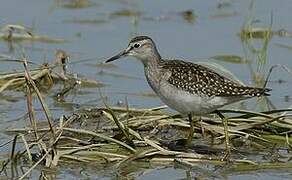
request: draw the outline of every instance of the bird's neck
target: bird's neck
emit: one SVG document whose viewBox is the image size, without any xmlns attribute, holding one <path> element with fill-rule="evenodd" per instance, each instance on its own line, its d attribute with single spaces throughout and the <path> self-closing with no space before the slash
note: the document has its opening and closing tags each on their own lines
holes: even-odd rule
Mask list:
<svg viewBox="0 0 292 180">
<path fill-rule="evenodd" d="M 144 65 L 144 69 L 147 80 L 150 85 L 154 90 L 155 92 L 155 84 L 158 84 L 159 79 L 161 72 L 160 63 L 162 62 L 161 55 L 160 57 L 159 53 L 155 53 L 155 55 L 149 56 L 149 58 L 145 61 L 144 62 L 142 61 Z"/>
<path fill-rule="evenodd" d="M 159 85 L 161 74 L 160 76 L 161 72 L 160 63 L 162 61 L 160 55 L 158 56 L 153 56 L 146 61 L 142 61 L 144 65 L 144 72 L 147 80 L 151 88 L 157 93 L 159 93 L 159 89 L 157 87 L 158 83 Z"/>
<path fill-rule="evenodd" d="M 158 51 L 155 48 L 155 50 L 146 56 L 144 57 L 146 58 L 141 59 L 142 62 L 145 68 L 152 68 L 150 69 L 158 67 L 160 62 L 161 62 L 161 57 Z"/>
</svg>

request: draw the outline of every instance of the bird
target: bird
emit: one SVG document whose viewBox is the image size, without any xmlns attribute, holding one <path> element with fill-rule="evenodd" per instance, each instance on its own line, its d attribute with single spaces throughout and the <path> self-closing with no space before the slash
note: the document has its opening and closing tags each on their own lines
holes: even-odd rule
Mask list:
<svg viewBox="0 0 292 180">
<path fill-rule="evenodd" d="M 148 36 L 137 36 L 131 39 L 126 49 L 114 56 L 106 60 L 105 64 L 121 58 L 128 56 L 134 57 L 142 62 L 146 79 L 149 85 L 158 96 L 167 106 L 183 115 L 187 115 L 190 125 L 190 129 L 186 144 L 190 145 L 192 141 L 194 130 L 194 125 L 193 116 L 200 116 L 215 112 L 218 114 L 223 121 L 227 154 L 230 154 L 229 139 L 226 118 L 217 110 L 226 105 L 250 98 L 262 96 L 267 96 L 271 95 L 268 92 L 272 89 L 246 86 L 229 78 L 224 76 L 212 69 L 204 65 L 177 59 L 163 59 L 160 54 L 153 40 Z"/>
</svg>

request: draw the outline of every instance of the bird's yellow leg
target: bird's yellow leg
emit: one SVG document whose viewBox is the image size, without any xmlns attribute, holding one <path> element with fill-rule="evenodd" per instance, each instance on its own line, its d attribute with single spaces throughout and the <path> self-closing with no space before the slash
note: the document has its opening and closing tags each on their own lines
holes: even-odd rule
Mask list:
<svg viewBox="0 0 292 180">
<path fill-rule="evenodd" d="M 192 114 L 188 114 L 189 123 L 190 123 L 189 135 L 188 136 L 186 145 L 189 147 L 191 146 L 193 137 L 194 129 L 194 122 L 192 118 Z"/>
<path fill-rule="evenodd" d="M 223 160 L 229 160 L 229 156 L 231 155 L 231 151 L 229 138 L 228 125 L 228 120 L 220 111 L 216 111 L 217 115 L 221 118 L 224 129 L 225 143 L 225 154 L 222 159 Z"/>
</svg>

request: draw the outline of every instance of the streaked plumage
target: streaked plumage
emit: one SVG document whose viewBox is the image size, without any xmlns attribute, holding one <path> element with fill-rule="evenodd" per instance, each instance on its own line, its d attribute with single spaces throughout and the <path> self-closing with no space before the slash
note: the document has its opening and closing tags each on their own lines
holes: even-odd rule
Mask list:
<svg viewBox="0 0 292 180">
<path fill-rule="evenodd" d="M 178 88 L 192 93 L 193 94 L 199 94 L 203 96 L 209 96 L 207 97 L 216 96 L 226 96 L 224 97 L 233 96 L 242 96 L 251 97 L 265 95 L 269 95 L 266 93 L 269 89 L 256 88 L 244 86 L 233 81 L 213 71 L 208 68 L 201 65 L 183 61 L 179 60 L 164 60 L 159 63 L 161 68 L 171 72 L 171 76 L 169 77 L 168 82 Z"/>
</svg>

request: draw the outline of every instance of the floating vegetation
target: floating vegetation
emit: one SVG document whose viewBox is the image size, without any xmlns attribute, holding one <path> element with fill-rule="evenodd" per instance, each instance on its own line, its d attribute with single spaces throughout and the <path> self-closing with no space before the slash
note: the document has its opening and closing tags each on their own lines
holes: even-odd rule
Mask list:
<svg viewBox="0 0 292 180">
<path fill-rule="evenodd" d="M 121 10 L 118 10 L 110 13 L 109 16 L 114 18 L 117 17 L 134 17 L 141 16 L 142 14 L 142 12 L 133 10 L 125 9 Z"/>
<path fill-rule="evenodd" d="M 71 74 L 67 73 L 67 62 L 69 57 L 65 51 L 61 50 L 57 50 L 55 54 L 55 61 L 51 64 L 45 63 L 36 68 L 29 71 L 31 78 L 40 89 L 44 89 L 49 90 L 55 83 L 60 82 L 65 82 L 69 84 L 73 84 L 77 85 L 78 84 L 82 87 L 93 88 L 105 86 L 103 84 L 94 80 L 80 79 Z M 23 91 L 26 87 L 25 71 L 17 71 L 12 72 L 2 72 L 0 75 L 0 93 L 6 90 Z M 20 63 L 28 60 L 23 59 L 12 61 Z"/>
<path fill-rule="evenodd" d="M 23 33 L 27 34 L 31 36 L 33 36 L 32 31 L 27 28 L 23 26 L 14 24 L 8 24 L 4 26 L 1 30 L 2 32 L 6 32 L 8 33 L 7 38 L 10 39 L 12 38 L 13 33 Z"/>
<path fill-rule="evenodd" d="M 67 41 L 63 39 L 53 38 L 46 36 L 37 35 L 31 32 L 31 31 L 24 27 L 19 25 L 15 25 L 9 24 L 7 25 L 6 25 L 1 29 L 2 33 L 0 33 L 0 38 L 1 40 L 10 41 L 25 41 L 23 40 L 32 41 L 38 41 L 48 43 L 64 43 Z"/>
<path fill-rule="evenodd" d="M 64 1 L 59 1 L 57 2 L 62 4 L 61 5 L 63 8 L 74 9 L 88 8 L 89 7 L 98 6 L 98 4 L 94 3 L 89 0 L 66 0 Z"/>
<path fill-rule="evenodd" d="M 140 19 L 152 21 L 160 21 L 173 20 L 177 18 L 178 17 L 182 17 L 186 22 L 191 23 L 195 22 L 196 18 L 197 20 L 197 16 L 194 11 L 195 10 L 189 9 L 191 10 L 187 10 L 179 12 L 169 12 L 165 14 L 158 16 L 144 16 Z"/>
<path fill-rule="evenodd" d="M 274 34 L 276 34 L 280 37 L 287 37 L 291 38 L 292 36 L 292 32 L 290 32 L 284 29 L 280 29 L 280 30 L 274 32 Z"/>
<path fill-rule="evenodd" d="M 21 177 L 27 176 L 37 165 L 42 164 L 47 167 L 51 168 L 66 163 L 75 162 L 84 163 L 111 164 L 120 170 L 134 162 L 145 162 L 157 165 L 162 164 L 177 164 L 189 167 L 195 166 L 198 163 L 226 166 L 222 159 L 225 149 L 220 147 L 222 135 L 224 134 L 220 119 L 213 116 L 203 117 L 202 120 L 195 123 L 196 137 L 200 138 L 203 136 L 212 140 L 210 145 L 194 145 L 187 149 L 179 143 L 189 127 L 189 123 L 179 115 L 173 115 L 163 111 L 163 107 L 159 107 L 147 109 L 138 109 L 126 107 L 109 107 L 105 104 L 105 108 L 87 108 L 79 110 L 68 116 L 62 116 L 58 122 L 53 123 L 52 127 L 41 124 L 35 122 L 34 126 L 30 126 L 23 128 L 6 129 L 8 134 L 17 134 L 16 138 L 24 142 L 23 150 L 16 152 L 19 155 L 9 159 L 4 165 L 3 169 L 8 169 L 8 162 L 13 160 L 19 162 L 25 159 L 33 164 Z M 230 160 L 231 164 L 227 165 L 228 170 L 239 171 L 276 168 L 291 168 L 292 166 L 287 160 L 291 154 L 287 151 L 290 147 L 289 143 L 291 140 L 286 138 L 290 132 L 292 127 L 291 118 L 292 109 L 285 109 L 263 112 L 256 112 L 237 110 L 222 110 L 223 113 L 233 113 L 228 117 L 229 125 L 229 130 L 233 147 L 231 158 Z M 261 151 L 258 155 L 267 157 L 264 161 L 258 160 L 256 161 L 248 160 L 250 154 L 255 155 L 259 147 L 261 147 Z M 272 150 L 274 154 L 281 154 L 277 160 L 268 157 Z M 286 153 L 281 153 L 280 149 L 287 148 Z M 37 145 L 42 149 L 35 148 L 31 148 Z M 277 141 L 282 138 L 281 144 Z M 275 145 L 271 150 L 271 144 Z M 282 159 L 286 159 L 285 163 Z"/>
<path fill-rule="evenodd" d="M 273 33 L 270 28 L 249 28 L 247 29 L 242 29 L 240 33 L 241 38 L 244 39 L 263 39 L 267 37 L 270 38 L 272 37 Z"/>
<path fill-rule="evenodd" d="M 269 26 L 265 27 L 258 27 L 257 23 L 260 21 L 257 19 L 255 19 L 254 12 L 254 2 L 256 1 L 251 1 L 250 3 L 248 16 L 246 17 L 245 21 L 242 26 L 241 31 L 239 34 L 241 38 L 241 40 L 256 39 L 262 39 L 267 40 L 269 41 L 272 37 L 273 33 L 272 28 L 272 23 L 273 18 L 271 14 L 271 21 Z"/>
<path fill-rule="evenodd" d="M 284 29 L 280 29 L 280 30 L 273 31 L 269 28 L 260 28 L 258 27 L 256 28 L 242 29 L 240 33 L 240 35 L 242 38 L 246 38 L 251 39 L 249 38 L 259 39 L 263 39 L 267 37 L 271 38 L 271 37 L 276 35 L 280 37 L 288 37 L 288 38 L 292 37 L 292 33 Z"/>
<path fill-rule="evenodd" d="M 179 17 L 189 23 L 193 23 L 196 20 L 197 16 L 194 11 L 192 9 L 179 12 L 170 12 L 157 16 L 148 16 L 143 13 L 143 12 L 135 10 L 124 9 L 122 10 L 118 10 L 107 14 L 110 18 L 125 17 L 136 17 L 142 20 L 153 21 L 163 21 L 177 19 L 177 17 Z"/>
<path fill-rule="evenodd" d="M 214 56 L 210 57 L 210 58 L 221 61 L 229 62 L 231 63 L 244 64 L 249 62 L 248 60 L 243 58 L 239 56 L 233 55 L 216 55 L 218 56 Z"/>
<path fill-rule="evenodd" d="M 195 20 L 197 16 L 195 14 L 193 10 L 187 10 L 179 13 L 183 18 L 183 19 L 190 23 L 193 23 Z"/>
</svg>

